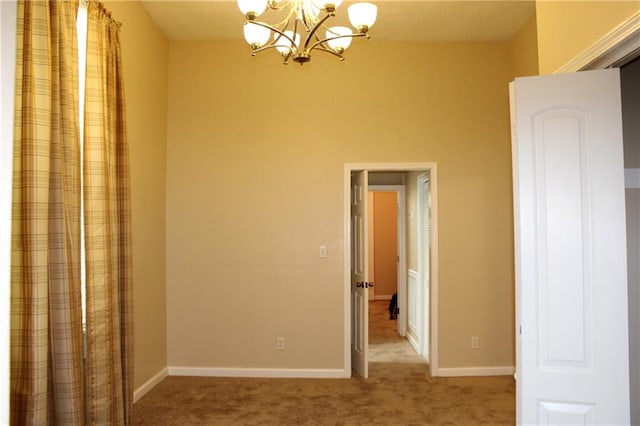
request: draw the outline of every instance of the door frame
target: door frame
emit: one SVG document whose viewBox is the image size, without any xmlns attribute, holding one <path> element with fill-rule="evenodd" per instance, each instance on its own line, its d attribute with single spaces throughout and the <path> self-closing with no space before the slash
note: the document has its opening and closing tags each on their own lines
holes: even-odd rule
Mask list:
<svg viewBox="0 0 640 426">
<path fill-rule="evenodd" d="M 350 215 L 351 193 L 351 172 L 366 170 L 370 172 L 383 171 L 409 172 L 414 171 L 429 171 L 431 178 L 432 215 L 431 219 L 432 227 L 432 251 L 431 255 L 432 265 L 432 279 L 430 293 L 430 340 L 429 345 L 431 354 L 429 368 L 431 376 L 439 376 L 438 361 L 438 185 L 437 162 L 425 162 L 423 163 L 345 163 L 343 177 L 343 239 L 344 243 L 343 254 L 343 298 L 344 320 L 344 366 L 345 378 L 350 378 L 352 373 L 351 358 L 352 315 L 350 302 L 351 294 L 351 224 Z"/>
<path fill-rule="evenodd" d="M 397 195 L 398 208 L 397 215 L 397 241 L 398 251 L 397 274 L 397 286 L 399 314 L 398 319 L 398 332 L 403 338 L 406 334 L 407 324 L 407 308 L 399 301 L 404 301 L 407 294 L 407 276 L 406 272 L 407 268 L 406 255 L 406 187 L 403 185 L 368 185 L 368 192 L 395 192 Z"/>
<path fill-rule="evenodd" d="M 640 54 L 640 11 L 638 11 L 609 32 L 598 41 L 554 72 L 554 74 L 589 70 L 605 69 L 611 67 L 619 67 L 632 60 Z"/>
</svg>

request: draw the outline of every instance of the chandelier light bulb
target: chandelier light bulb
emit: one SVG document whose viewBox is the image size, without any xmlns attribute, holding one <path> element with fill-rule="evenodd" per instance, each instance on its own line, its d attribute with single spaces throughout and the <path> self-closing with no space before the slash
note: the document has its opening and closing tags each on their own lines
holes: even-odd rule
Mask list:
<svg viewBox="0 0 640 426">
<path fill-rule="evenodd" d="M 375 23 L 377 16 L 377 6 L 371 3 L 362 2 L 353 4 L 348 8 L 348 14 L 351 24 L 361 32 L 367 32 Z"/>
<path fill-rule="evenodd" d="M 330 28 L 326 32 L 327 43 L 331 49 L 337 52 L 341 53 L 349 47 L 351 43 L 352 39 L 351 37 L 343 37 L 331 39 L 334 37 L 345 36 L 353 34 L 349 28 L 341 26 L 335 26 Z"/>
<path fill-rule="evenodd" d="M 275 34 L 276 42 L 275 41 L 276 49 L 284 56 L 288 55 L 291 51 L 293 47 L 289 39 L 279 34 Z M 295 41 L 296 49 L 299 44 L 300 39 L 300 35 L 296 33 L 294 39 L 294 34 L 292 30 L 287 30 L 284 34 Z"/>
<path fill-rule="evenodd" d="M 266 44 L 269 39 L 271 31 L 267 28 L 255 24 L 248 21 L 244 26 L 244 36 L 246 41 L 250 45 L 255 49 L 260 47 Z"/>
<path fill-rule="evenodd" d="M 250 18 L 254 19 L 265 11 L 267 7 L 267 0 L 238 0 L 237 2 L 240 10 L 244 15 Z"/>
</svg>

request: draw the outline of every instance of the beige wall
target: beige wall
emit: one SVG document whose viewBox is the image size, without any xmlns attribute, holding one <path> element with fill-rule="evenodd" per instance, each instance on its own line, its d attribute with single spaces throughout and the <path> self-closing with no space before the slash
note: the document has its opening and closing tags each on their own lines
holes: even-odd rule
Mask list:
<svg viewBox="0 0 640 426">
<path fill-rule="evenodd" d="M 507 84 L 510 71 L 505 43 L 402 43 L 357 40 L 344 63 L 317 54 L 308 66 L 282 66 L 275 54 L 252 58 L 243 42 L 170 42 L 167 200 L 168 359 L 170 366 L 307 368 L 344 369 L 343 196 L 343 165 L 347 162 L 437 162 L 439 171 L 440 243 L 440 367 L 513 365 L 513 278 L 511 177 Z M 481 336 L 482 350 L 469 349 L 469 336 Z M 287 350 L 275 351 L 276 336 L 286 337 Z M 319 259 L 318 245 L 328 245 L 328 259 Z"/>
<path fill-rule="evenodd" d="M 539 71 L 538 56 L 537 25 L 535 13 L 516 34 L 514 34 L 508 44 L 510 72 L 510 79 L 512 80 L 517 77 L 530 76 L 537 75 Z"/>
<path fill-rule="evenodd" d="M 169 43 L 139 2 L 106 2 L 105 6 L 112 12 L 114 18 L 122 22 L 121 35 L 127 109 L 127 125 L 130 148 L 132 196 L 132 218 L 134 285 L 135 344 L 134 387 L 140 386 L 167 366 L 166 349 L 166 288 L 165 265 L 165 197 L 166 157 L 167 89 Z"/>
<path fill-rule="evenodd" d="M 397 192 L 387 192 L 377 191 L 373 192 L 374 202 L 374 236 L 373 240 L 374 246 L 374 260 L 376 277 L 374 291 L 376 296 L 391 296 L 397 292 L 397 242 L 398 238 L 397 231 L 398 226 L 397 215 Z"/>
<path fill-rule="evenodd" d="M 640 10 L 640 0 L 618 1 L 614 0 L 602 1 L 545 1 L 537 0 L 536 6 L 539 59 L 540 74 L 548 74 L 552 73 L 573 59 L 595 43 L 617 26 Z"/>
</svg>

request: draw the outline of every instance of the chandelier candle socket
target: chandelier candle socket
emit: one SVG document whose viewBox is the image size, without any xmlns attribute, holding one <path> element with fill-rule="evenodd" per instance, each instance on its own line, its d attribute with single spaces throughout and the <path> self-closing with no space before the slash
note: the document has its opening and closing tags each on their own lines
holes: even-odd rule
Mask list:
<svg viewBox="0 0 640 426">
<path fill-rule="evenodd" d="M 326 27 L 325 23 L 328 19 L 335 16 L 337 8 L 341 5 L 342 0 L 238 0 L 238 7 L 245 16 L 244 37 L 251 47 L 253 56 L 260 52 L 270 49 L 276 49 L 284 59 L 284 64 L 288 64 L 290 60 L 302 64 L 310 61 L 312 51 L 317 50 L 337 56 L 340 60 L 344 60 L 343 53 L 350 45 L 352 39 L 358 37 L 369 37 L 368 31 L 375 23 L 377 16 L 377 6 L 371 3 L 353 3 L 348 8 L 349 20 L 355 31 L 343 26 Z M 258 21 L 258 17 L 267 11 L 275 16 L 278 12 L 285 17 L 274 24 Z"/>
</svg>

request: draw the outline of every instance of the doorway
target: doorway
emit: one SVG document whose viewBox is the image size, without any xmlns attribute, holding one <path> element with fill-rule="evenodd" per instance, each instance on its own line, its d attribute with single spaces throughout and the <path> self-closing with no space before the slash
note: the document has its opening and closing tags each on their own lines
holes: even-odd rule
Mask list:
<svg viewBox="0 0 640 426">
<path fill-rule="evenodd" d="M 419 352 L 407 339 L 407 311 L 406 306 L 416 306 L 416 295 L 407 290 L 406 255 L 407 249 L 406 212 L 406 173 L 390 173 L 370 172 L 368 178 L 368 279 L 375 284 L 369 287 L 368 297 L 369 313 L 369 362 L 407 362 L 412 359 L 416 359 Z M 385 180 L 394 184 L 374 184 Z M 400 309 L 398 300 L 402 301 L 404 306 Z"/>
<path fill-rule="evenodd" d="M 367 270 L 363 276 L 359 270 L 362 257 L 367 258 L 367 249 L 359 246 L 357 242 L 367 237 L 368 223 L 361 224 L 361 212 L 356 219 L 352 218 L 352 206 L 363 203 L 368 197 L 361 195 L 368 194 L 368 174 L 376 175 L 382 172 L 399 174 L 406 180 L 407 188 L 412 187 L 411 196 L 407 190 L 406 202 L 400 204 L 404 211 L 400 213 L 407 223 L 407 228 L 411 228 L 410 221 L 416 222 L 417 206 L 417 175 L 427 173 L 430 177 L 430 198 L 431 202 L 429 222 L 430 234 L 430 288 L 422 293 L 423 297 L 414 299 L 415 304 L 421 306 L 421 312 L 429 317 L 422 321 L 423 327 L 429 327 L 429 340 L 422 343 L 430 355 L 430 361 L 428 365 L 431 375 L 437 376 L 437 276 L 437 167 L 435 163 L 381 163 L 379 164 L 346 164 L 344 179 L 345 267 L 344 283 L 345 335 L 345 376 L 350 377 L 352 370 L 364 377 L 368 375 L 368 357 L 367 350 L 361 350 L 368 345 L 357 340 L 369 335 L 368 306 L 370 283 Z M 401 254 L 398 264 L 398 284 L 397 293 L 399 312 L 398 330 L 405 334 L 407 327 L 407 312 L 409 311 L 407 291 L 408 263 Z M 417 269 L 417 246 L 418 237 L 415 224 L 411 230 L 400 231 L 406 237 L 406 241 L 399 244 L 399 251 L 409 249 L 413 243 L 416 248 L 405 256 L 416 263 L 413 267 Z M 360 281 L 353 283 L 352 276 L 354 271 L 359 272 Z M 423 306 L 428 300 L 429 306 Z"/>
<path fill-rule="evenodd" d="M 376 285 L 369 288 L 369 300 L 377 300 L 390 302 L 394 294 L 402 293 L 406 287 L 406 256 L 406 217 L 405 213 L 406 199 L 404 184 L 390 185 L 380 185 L 372 184 L 376 179 L 377 173 L 369 173 L 368 193 L 369 197 L 368 222 L 369 233 L 368 244 L 369 280 Z M 404 336 L 406 332 L 406 315 L 398 315 L 397 330 L 400 335 Z M 405 178 L 403 173 L 399 173 L 399 181 L 403 182 Z"/>
</svg>

